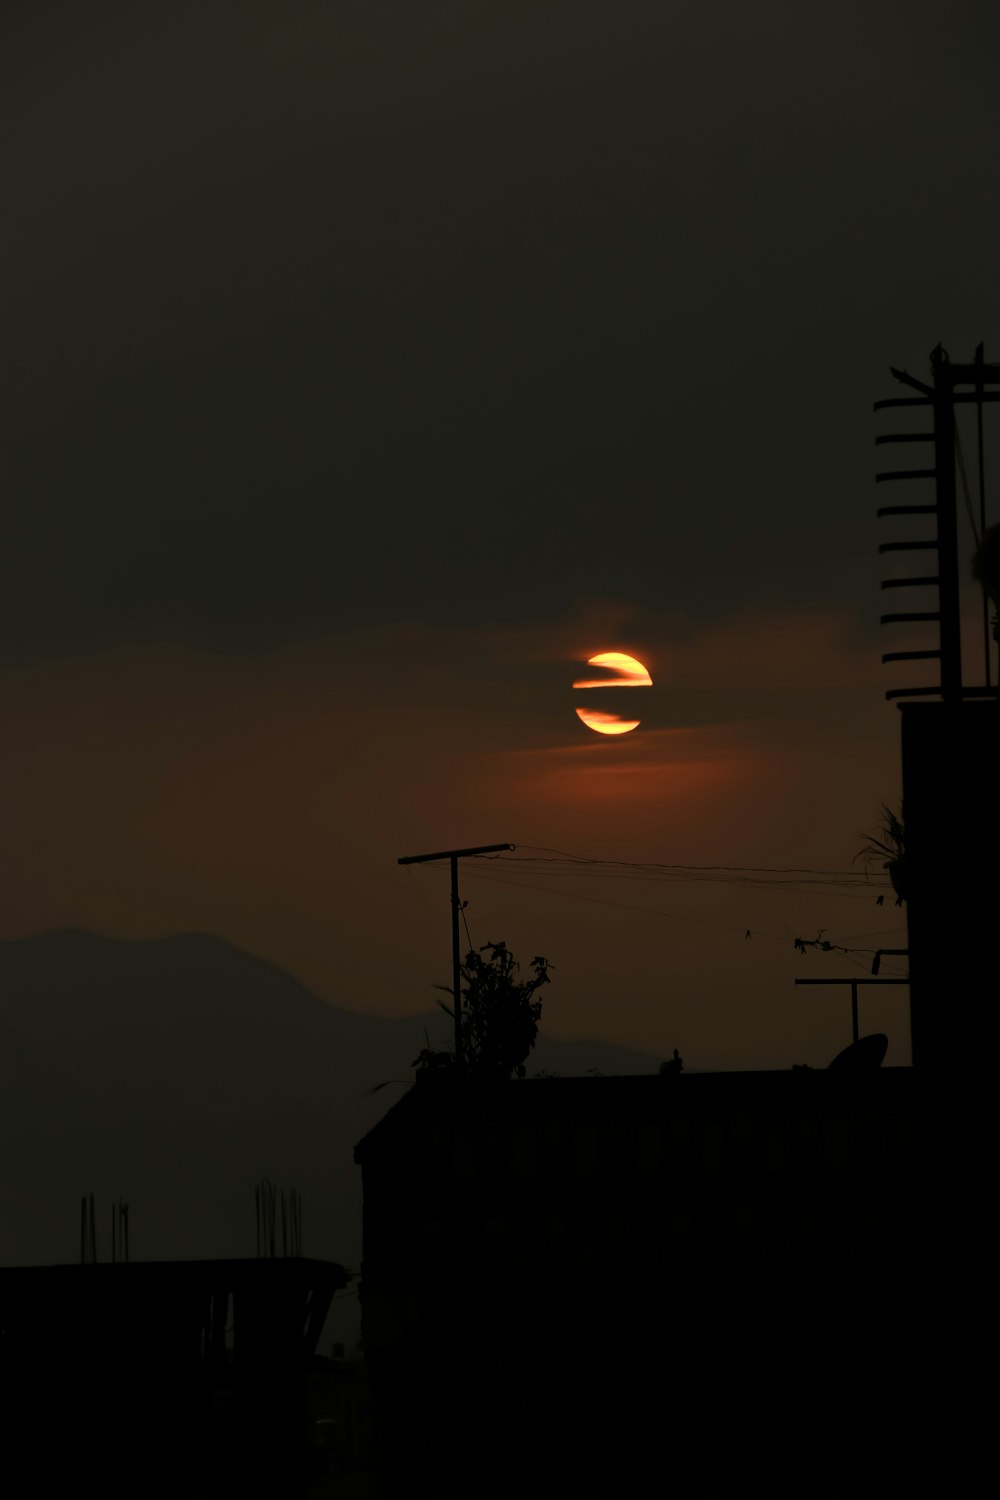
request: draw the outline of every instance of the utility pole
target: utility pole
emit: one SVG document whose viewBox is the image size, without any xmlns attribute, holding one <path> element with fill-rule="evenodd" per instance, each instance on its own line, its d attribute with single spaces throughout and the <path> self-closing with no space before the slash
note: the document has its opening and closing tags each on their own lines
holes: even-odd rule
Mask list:
<svg viewBox="0 0 1000 1500">
<path fill-rule="evenodd" d="M 399 858 L 396 863 L 401 866 L 449 859 L 451 872 L 452 946 L 454 1011 L 455 1063 L 456 1075 L 460 1075 L 463 1066 L 461 1024 L 461 973 L 459 927 L 460 906 L 458 884 L 458 860 L 462 858 L 513 850 L 515 846 L 509 842 L 490 845 L 436 852 Z"/>
</svg>

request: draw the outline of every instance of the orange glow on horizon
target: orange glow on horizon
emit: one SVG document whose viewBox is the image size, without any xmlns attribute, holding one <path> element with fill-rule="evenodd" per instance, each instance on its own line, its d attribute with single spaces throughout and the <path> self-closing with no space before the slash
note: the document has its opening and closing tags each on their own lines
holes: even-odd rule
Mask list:
<svg viewBox="0 0 1000 1500">
<path fill-rule="evenodd" d="M 635 658 L 620 652 L 605 652 L 588 659 L 588 664 L 606 668 L 617 675 L 602 678 L 581 680 L 573 683 L 573 688 L 637 687 L 652 686 L 652 680 L 647 668 Z"/>
<path fill-rule="evenodd" d="M 618 735 L 626 733 L 638 727 L 640 720 L 627 721 L 614 715 L 577 707 L 576 712 L 583 723 L 589 728 L 603 734 Z"/>
</svg>

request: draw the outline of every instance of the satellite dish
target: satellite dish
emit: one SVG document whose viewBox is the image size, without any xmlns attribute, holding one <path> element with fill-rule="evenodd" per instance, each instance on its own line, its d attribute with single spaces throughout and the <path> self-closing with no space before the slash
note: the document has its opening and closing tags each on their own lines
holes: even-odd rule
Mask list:
<svg viewBox="0 0 1000 1500">
<path fill-rule="evenodd" d="M 860 1038 L 837 1055 L 828 1066 L 829 1070 L 834 1070 L 846 1073 L 866 1073 L 878 1070 L 882 1065 L 888 1049 L 888 1036 L 881 1033 L 875 1033 Z"/>
</svg>

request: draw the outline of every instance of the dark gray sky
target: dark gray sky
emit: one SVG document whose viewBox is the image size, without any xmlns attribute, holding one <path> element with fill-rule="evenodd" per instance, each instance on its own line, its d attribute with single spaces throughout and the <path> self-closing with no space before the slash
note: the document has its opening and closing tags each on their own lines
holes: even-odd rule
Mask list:
<svg viewBox="0 0 1000 1500">
<path fill-rule="evenodd" d="M 6 5 L 0 54 L 0 179 L 4 183 L 0 601 L 0 682 L 5 708 L 6 937 L 66 924 L 134 938 L 199 927 L 282 963 L 323 996 L 360 1009 L 422 1012 L 446 962 L 447 900 L 395 869 L 399 853 L 509 839 L 625 859 L 844 867 L 898 779 L 898 717 L 883 701 L 872 400 L 892 392 L 890 362 L 925 374 L 931 347 L 998 356 L 996 13 L 990 4 L 506 0 L 173 4 Z M 664 922 L 490 887 L 471 911 L 476 935 L 549 956 L 560 971 L 546 1010 L 557 1034 L 590 1033 L 714 1066 L 825 1058 L 829 1036 L 798 1035 L 791 937 L 808 923 L 838 937 L 892 925 L 870 902 L 660 893 Z M 601 744 L 575 718 L 570 684 L 582 658 L 611 649 L 638 652 L 656 684 L 627 743 Z M 750 924 L 770 931 L 774 964 L 743 940 Z M 702 922 L 729 936 L 706 944 Z"/>
<path fill-rule="evenodd" d="M 4 288 L 2 601 L 4 650 L 13 654 L 153 635 L 241 647 L 376 622 L 557 619 L 593 598 L 711 618 L 766 599 L 840 601 L 863 586 L 866 619 L 875 616 L 869 401 L 886 390 L 889 360 L 918 368 L 939 338 L 964 355 L 995 323 L 995 20 L 988 5 L 765 3 L 340 3 L 8 6 L 3 69 Z"/>
</svg>

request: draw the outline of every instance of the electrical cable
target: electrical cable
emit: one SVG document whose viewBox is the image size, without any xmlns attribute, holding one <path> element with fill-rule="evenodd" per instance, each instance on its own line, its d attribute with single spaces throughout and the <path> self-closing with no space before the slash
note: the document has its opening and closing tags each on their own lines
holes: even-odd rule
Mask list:
<svg viewBox="0 0 1000 1500">
<path fill-rule="evenodd" d="M 863 896 L 874 890 L 887 888 L 888 882 L 873 881 L 870 876 L 839 871 L 826 877 L 777 873 L 777 878 L 719 872 L 726 867 L 672 867 L 652 865 L 629 866 L 622 862 L 589 860 L 585 861 L 539 860 L 528 857 L 507 856 L 491 862 L 499 862 L 513 874 L 536 864 L 546 866 L 544 873 L 561 877 L 609 879 L 669 884 L 719 884 L 731 886 L 796 891 L 802 894 L 818 894 L 856 892 Z"/>
<path fill-rule="evenodd" d="M 738 928 L 736 924 L 715 922 L 709 919 L 626 903 L 536 884 L 518 879 L 512 880 L 470 867 L 467 873 L 472 876 L 502 884 L 517 889 L 529 889 L 569 898 L 647 914 L 661 916 L 674 920 L 708 926 L 721 930 L 732 931 L 750 930 Z M 754 927 L 752 935 L 766 937 L 783 942 L 787 940 L 778 935 L 764 932 Z"/>
<path fill-rule="evenodd" d="M 732 933 L 744 932 L 744 939 L 762 938 L 784 944 L 789 943 L 789 935 L 783 936 L 754 927 L 744 928 L 732 923 L 722 923 L 703 918 L 611 900 L 516 879 L 510 880 L 491 872 L 469 868 L 468 874 L 516 889 L 522 888 L 607 906 L 709 927 Z M 831 942 L 829 951 L 836 951 L 857 967 L 868 973 L 870 965 L 853 955 L 862 954 L 871 957 L 875 949 L 857 949 L 849 950 L 842 945 Z M 894 966 L 886 964 L 885 968 L 897 977 L 906 977 Z M 806 940 L 806 946 L 814 945 L 814 940 Z"/>
<path fill-rule="evenodd" d="M 527 867 L 546 865 L 545 873 L 560 877 L 581 876 L 614 880 L 642 880 L 658 883 L 692 884 L 701 882 L 751 886 L 845 899 L 864 899 L 853 887 L 869 893 L 878 884 L 854 871 L 819 869 L 812 867 L 780 867 L 668 864 L 664 862 L 612 860 L 573 853 L 548 846 L 515 845 L 528 854 L 504 853 L 474 857 L 465 868 L 470 875 L 504 885 L 698 925 L 734 933 L 744 932 L 744 941 L 757 937 L 776 942 L 819 947 L 821 941 L 796 939 L 787 928 L 785 936 L 759 929 L 615 900 L 525 880 L 521 875 L 531 872 Z M 868 967 L 858 954 L 870 958 L 876 950 L 854 948 L 830 942 L 824 951 L 837 951 L 858 968 Z M 856 934 L 862 937 L 899 933 L 903 927 Z M 473 946 L 464 907 L 460 908 L 470 951 Z M 486 863 L 504 865 L 506 873 L 480 868 Z M 809 889 L 809 885 L 837 888 L 833 890 Z"/>
<path fill-rule="evenodd" d="M 610 860 L 598 857 L 580 855 L 544 846 L 532 846 L 525 844 L 516 844 L 515 849 L 527 849 L 540 854 L 553 854 L 576 863 L 631 868 L 692 871 L 719 871 L 745 873 L 784 874 L 806 874 L 818 876 L 849 877 L 860 879 L 855 871 L 820 869 L 805 867 L 768 867 L 713 865 L 671 864 L 663 862 Z M 504 854 L 490 857 L 509 861 L 515 859 L 516 855 Z"/>
</svg>

